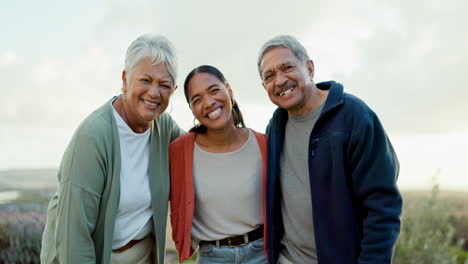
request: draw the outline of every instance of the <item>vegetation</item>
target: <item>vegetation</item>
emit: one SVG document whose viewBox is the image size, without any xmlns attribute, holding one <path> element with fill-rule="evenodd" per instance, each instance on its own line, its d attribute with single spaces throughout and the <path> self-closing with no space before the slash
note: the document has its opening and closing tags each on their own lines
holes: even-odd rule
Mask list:
<svg viewBox="0 0 468 264">
<path fill-rule="evenodd" d="M 394 264 L 468 264 L 468 207 L 466 203 L 467 193 L 440 193 L 439 188 L 436 184 L 431 192 L 418 192 L 404 193 L 404 208 L 402 218 L 402 224 L 400 236 L 395 249 Z M 18 200 L 10 204 L 0 204 L 0 263 L 39 263 L 39 257 L 42 233 L 44 228 L 46 204 L 51 193 L 36 193 L 31 192 L 20 196 Z M 168 249 L 168 261 L 175 261 L 175 249 Z M 192 258 L 183 263 L 195 263 L 196 253 Z"/>
<path fill-rule="evenodd" d="M 400 235 L 396 246 L 394 258 L 394 263 L 400 264 L 413 264 L 426 263 L 449 264 L 468 263 L 468 260 L 463 259 L 464 252 L 461 248 L 463 240 L 454 240 L 455 236 L 455 229 L 451 218 L 453 214 L 453 210 L 450 203 L 439 198 L 439 188 L 437 184 L 432 189 L 430 197 L 423 199 L 405 201 L 405 206 L 402 217 L 402 226 Z"/>
<path fill-rule="evenodd" d="M 42 233 L 44 229 L 45 217 L 45 213 L 35 209 L 40 209 L 33 205 L 34 206 L 20 207 L 6 207 L 0 208 L 0 263 L 39 263 Z"/>
</svg>

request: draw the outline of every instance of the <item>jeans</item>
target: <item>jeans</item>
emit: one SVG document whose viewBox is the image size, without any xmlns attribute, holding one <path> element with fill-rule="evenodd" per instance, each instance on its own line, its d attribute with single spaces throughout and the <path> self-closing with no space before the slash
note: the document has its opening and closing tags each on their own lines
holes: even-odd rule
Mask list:
<svg viewBox="0 0 468 264">
<path fill-rule="evenodd" d="M 197 263 L 202 264 L 229 263 L 232 264 L 260 264 L 267 263 L 265 254 L 264 249 L 264 242 L 262 238 L 242 246 L 236 247 L 223 246 L 217 247 L 215 245 L 204 243 L 199 246 Z"/>
</svg>

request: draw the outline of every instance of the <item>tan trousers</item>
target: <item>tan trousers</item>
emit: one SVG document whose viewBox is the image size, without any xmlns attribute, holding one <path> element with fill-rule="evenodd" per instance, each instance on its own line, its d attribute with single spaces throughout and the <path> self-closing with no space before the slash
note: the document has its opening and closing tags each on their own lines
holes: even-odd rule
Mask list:
<svg viewBox="0 0 468 264">
<path fill-rule="evenodd" d="M 294 264 L 291 262 L 285 257 L 280 253 L 278 259 L 277 264 Z"/>
<path fill-rule="evenodd" d="M 154 256 L 155 244 L 154 239 L 152 235 L 148 235 L 147 237 L 140 241 L 132 247 L 128 249 L 123 252 L 118 253 L 112 252 L 111 255 L 111 259 L 110 263 L 113 264 L 154 264 Z"/>
</svg>

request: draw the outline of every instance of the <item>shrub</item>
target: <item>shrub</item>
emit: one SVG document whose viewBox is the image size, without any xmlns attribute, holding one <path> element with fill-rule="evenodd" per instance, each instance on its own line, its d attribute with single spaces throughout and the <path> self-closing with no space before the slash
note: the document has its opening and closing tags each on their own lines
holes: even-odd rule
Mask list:
<svg viewBox="0 0 468 264">
<path fill-rule="evenodd" d="M 448 202 L 439 199 L 439 188 L 437 184 L 433 188 L 430 197 L 415 201 L 405 202 L 405 207 L 403 211 L 401 232 L 396 246 L 394 258 L 394 263 L 399 264 L 418 264 L 423 263 L 452 264 L 457 264 L 457 256 L 451 248 L 459 248 L 462 243 L 457 243 L 453 246 L 453 241 L 455 230 L 450 219 L 452 215 L 452 208 Z"/>
<path fill-rule="evenodd" d="M 452 217 L 452 222 L 457 232 L 456 233 L 454 238 L 457 242 L 461 240 L 465 242 L 462 245 L 462 249 L 466 251 L 468 251 L 468 216 L 461 216 L 459 217 Z"/>
<path fill-rule="evenodd" d="M 41 246 L 41 238 L 45 223 L 45 215 L 43 212 L 31 211 L 26 211 L 19 208 L 8 207 L 0 208 L 0 263 L 39 263 L 39 259 Z"/>
</svg>

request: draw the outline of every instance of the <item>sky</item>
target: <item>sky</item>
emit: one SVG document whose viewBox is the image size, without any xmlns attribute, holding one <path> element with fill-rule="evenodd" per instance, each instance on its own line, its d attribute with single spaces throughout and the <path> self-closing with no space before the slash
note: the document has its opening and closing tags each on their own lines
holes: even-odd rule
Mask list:
<svg viewBox="0 0 468 264">
<path fill-rule="evenodd" d="M 215 66 L 224 73 L 231 86 L 245 118 L 247 126 L 259 131 L 264 130 L 275 107 L 269 100 L 259 78 L 256 65 L 258 52 L 264 42 L 278 34 L 291 34 L 304 44 L 316 66 L 315 81 L 336 80 L 344 85 L 345 91 L 361 98 L 378 114 L 396 150 L 401 166 L 398 184 L 402 189 L 427 189 L 436 181 L 443 189 L 468 190 L 468 124 L 466 116 L 468 112 L 468 92 L 465 86 L 468 80 L 468 42 L 467 19 L 468 2 L 461 0 L 433 1 L 384 1 L 365 0 L 351 1 L 245 0 L 233 1 L 211 0 L 187 1 L 178 0 L 170 1 L 142 0 L 22 1 L 5 2 L 0 11 L 0 76 L 2 81 L 0 97 L 0 170 L 32 168 L 57 168 L 64 150 L 78 124 L 95 109 L 120 92 L 125 51 L 129 44 L 140 35 L 149 32 L 165 35 L 173 42 L 177 49 L 179 60 L 178 86 L 182 87 L 185 76 L 195 67 L 206 63 Z M 183 128 L 188 129 L 193 125 L 193 117 L 183 96 L 183 89 L 177 89 L 167 110 Z"/>
</svg>

